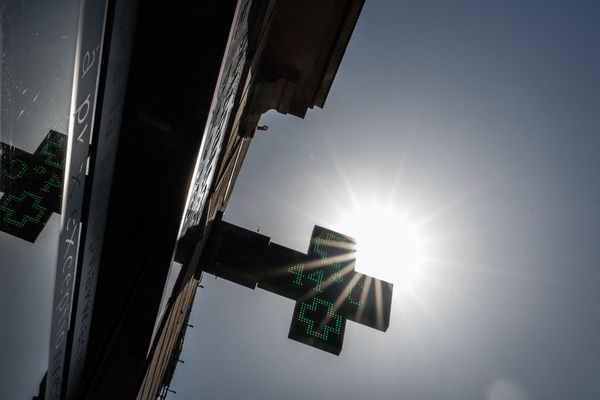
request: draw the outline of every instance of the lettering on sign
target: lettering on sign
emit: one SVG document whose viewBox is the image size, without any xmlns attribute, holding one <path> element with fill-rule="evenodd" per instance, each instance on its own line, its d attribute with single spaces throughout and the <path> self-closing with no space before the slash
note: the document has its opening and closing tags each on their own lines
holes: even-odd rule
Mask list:
<svg viewBox="0 0 600 400">
<path fill-rule="evenodd" d="M 55 282 L 54 303 L 50 342 L 50 353 L 45 400 L 57 400 L 63 396 L 65 360 L 67 342 L 66 337 L 70 327 L 74 290 L 76 285 L 75 278 L 80 283 L 79 258 L 78 260 L 81 233 L 86 179 L 88 172 L 90 147 L 95 126 L 96 101 L 98 92 L 100 65 L 102 56 L 101 52 L 107 6 L 107 1 L 81 1 L 77 42 L 78 51 L 75 63 L 68 138 L 69 143 L 67 161 L 65 167 L 65 179 L 63 193 L 63 211 Z"/>
<path fill-rule="evenodd" d="M 72 326 L 72 341 L 66 392 L 66 400 L 81 398 L 81 389 L 88 346 L 94 302 L 99 271 L 112 180 L 126 88 L 137 9 L 137 0 L 119 1 L 114 6 L 112 25 L 111 44 L 105 62 L 105 71 L 100 77 L 104 82 L 104 90 L 101 107 L 97 107 L 100 114 L 100 124 L 93 140 L 96 147 L 95 155 L 91 159 L 89 167 L 90 173 L 87 178 L 91 187 L 88 212 L 81 235 L 80 258 L 78 273 L 78 293 L 73 311 Z M 89 60 L 96 60 L 99 55 L 90 55 Z"/>
<path fill-rule="evenodd" d="M 233 31 L 230 37 L 217 85 L 205 133 L 203 138 L 195 172 L 190 196 L 182 226 L 182 237 L 192 228 L 200 224 L 201 218 L 214 181 L 218 161 L 225 135 L 230 127 L 232 116 L 237 104 L 240 93 L 240 85 L 243 75 L 243 70 L 247 64 L 246 54 L 248 46 L 248 23 L 250 7 L 250 2 L 245 0 L 238 5 L 239 9 Z"/>
</svg>

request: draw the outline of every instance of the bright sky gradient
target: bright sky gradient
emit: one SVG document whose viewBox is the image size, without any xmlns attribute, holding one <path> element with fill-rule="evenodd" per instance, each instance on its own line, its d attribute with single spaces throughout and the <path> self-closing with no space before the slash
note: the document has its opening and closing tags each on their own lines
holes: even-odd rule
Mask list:
<svg viewBox="0 0 600 400">
<path fill-rule="evenodd" d="M 338 230 L 353 207 L 375 204 L 390 207 L 418 226 L 426 241 L 416 279 L 408 287 L 396 282 L 389 330 L 384 333 L 347 321 L 343 352 L 337 357 L 287 339 L 294 302 L 261 290 L 253 291 L 207 274 L 196 298 L 181 363 L 172 382 L 170 399 L 366 399 L 469 400 L 600 399 L 600 95 L 600 1 L 489 1 L 367 0 L 324 109 L 309 111 L 306 120 L 270 113 L 262 121 L 270 130 L 256 135 L 224 219 L 270 236 L 272 241 L 306 252 L 314 223 Z M 357 271 L 392 280 L 391 267 L 365 263 L 358 259 Z M 396 252 L 411 251 L 400 234 Z"/>
</svg>

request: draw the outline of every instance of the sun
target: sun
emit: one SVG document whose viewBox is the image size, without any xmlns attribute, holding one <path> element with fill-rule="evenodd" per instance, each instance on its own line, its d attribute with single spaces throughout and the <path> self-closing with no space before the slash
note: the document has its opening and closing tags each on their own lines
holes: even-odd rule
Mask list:
<svg viewBox="0 0 600 400">
<path fill-rule="evenodd" d="M 409 213 L 397 210 L 390 206 L 383 206 L 376 204 L 357 205 L 350 210 L 343 212 L 339 223 L 340 231 L 356 239 L 357 244 L 356 263 L 356 269 L 374 277 L 391 282 L 397 288 L 401 290 L 412 289 L 419 277 L 421 265 L 425 257 L 425 238 L 417 223 L 411 220 Z"/>
</svg>

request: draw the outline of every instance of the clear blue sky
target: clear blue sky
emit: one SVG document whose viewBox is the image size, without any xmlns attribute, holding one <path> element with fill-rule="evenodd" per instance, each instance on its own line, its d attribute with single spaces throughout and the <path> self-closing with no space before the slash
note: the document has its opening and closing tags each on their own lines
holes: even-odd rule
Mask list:
<svg viewBox="0 0 600 400">
<path fill-rule="evenodd" d="M 324 109 L 310 111 L 305 120 L 269 113 L 262 121 L 271 127 L 266 134 L 259 133 L 253 142 L 224 219 L 265 234 L 278 243 L 305 251 L 314 223 L 338 229 L 340 213 L 358 202 L 386 202 L 409 213 L 429 239 L 418 277 L 409 290 L 395 290 L 389 330 L 385 334 L 348 321 L 342 353 L 338 358 L 287 339 L 294 303 L 265 291 L 253 291 L 207 274 L 196 298 L 181 363 L 176 372 L 169 399 L 442 399 L 467 400 L 600 399 L 600 117 L 600 1 L 423 1 L 368 0 L 363 11 Z M 362 265 L 357 259 L 357 270 L 376 276 L 387 275 L 375 265 Z"/>
</svg>

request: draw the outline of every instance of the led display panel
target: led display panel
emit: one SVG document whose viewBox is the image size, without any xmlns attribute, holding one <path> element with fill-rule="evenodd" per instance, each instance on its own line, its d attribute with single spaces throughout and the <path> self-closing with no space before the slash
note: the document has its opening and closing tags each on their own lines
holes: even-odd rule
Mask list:
<svg viewBox="0 0 600 400">
<path fill-rule="evenodd" d="M 350 320 L 385 332 L 389 326 L 393 285 L 389 283 L 355 271 L 356 257 L 356 244 L 353 238 L 319 226 L 314 226 L 307 254 L 268 241 L 266 237 L 221 221 L 215 228 L 208 243 L 203 268 L 206 271 L 252 288 L 256 279 L 258 287 L 296 301 L 288 336 L 289 338 L 339 356 L 342 349 L 346 320 Z M 260 260 L 264 255 L 264 263 Z"/>
<path fill-rule="evenodd" d="M 66 146 L 66 135 L 51 130 L 33 154 L 0 142 L 0 191 L 5 193 L 0 199 L 0 230 L 7 233 L 32 243 L 36 240 L 52 213 L 60 213 L 63 175 Z"/>
<path fill-rule="evenodd" d="M 319 297 L 314 297 L 309 300 L 296 302 L 288 337 L 297 341 L 336 355 L 340 354 L 342 347 L 346 321 L 345 317 L 335 311 L 334 303 Z"/>
<path fill-rule="evenodd" d="M 303 291 L 296 304 L 288 337 L 328 352 L 338 355 L 342 348 L 346 317 L 339 312 L 340 306 L 345 300 L 344 292 L 345 284 L 352 275 L 355 262 L 355 241 L 351 238 L 319 226 L 314 227 L 308 253 L 303 263 L 293 265 L 288 268 L 288 285 L 302 287 Z"/>
</svg>

